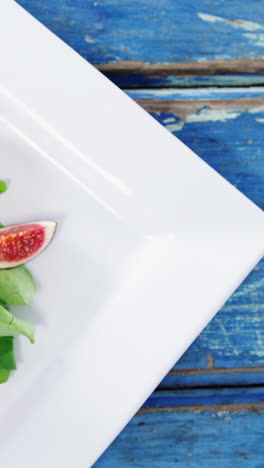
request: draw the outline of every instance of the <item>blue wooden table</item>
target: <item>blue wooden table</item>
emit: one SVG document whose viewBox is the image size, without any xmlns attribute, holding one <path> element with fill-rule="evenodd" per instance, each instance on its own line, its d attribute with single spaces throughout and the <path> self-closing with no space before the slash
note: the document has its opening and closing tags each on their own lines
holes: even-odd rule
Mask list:
<svg viewBox="0 0 264 468">
<path fill-rule="evenodd" d="M 263 0 L 214 0 L 93 0 L 19 0 L 19 3 L 84 57 L 95 65 L 165 126 L 260 207 L 264 207 L 264 7 Z M 264 468 L 264 261 L 255 269 L 171 371 L 126 428 L 96 464 L 96 468 L 169 468 L 173 467 L 212 468 Z"/>
</svg>

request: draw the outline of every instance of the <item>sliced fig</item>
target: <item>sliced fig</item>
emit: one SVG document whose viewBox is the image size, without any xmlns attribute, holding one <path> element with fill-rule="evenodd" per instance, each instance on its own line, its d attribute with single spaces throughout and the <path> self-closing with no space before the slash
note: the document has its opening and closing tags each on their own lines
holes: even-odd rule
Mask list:
<svg viewBox="0 0 264 468">
<path fill-rule="evenodd" d="M 27 262 L 39 254 L 42 250 L 48 246 L 54 235 L 56 228 L 56 222 L 50 221 L 42 221 L 40 222 L 36 222 L 10 226 L 0 229 L 0 269 L 11 268 L 23 264 Z"/>
</svg>

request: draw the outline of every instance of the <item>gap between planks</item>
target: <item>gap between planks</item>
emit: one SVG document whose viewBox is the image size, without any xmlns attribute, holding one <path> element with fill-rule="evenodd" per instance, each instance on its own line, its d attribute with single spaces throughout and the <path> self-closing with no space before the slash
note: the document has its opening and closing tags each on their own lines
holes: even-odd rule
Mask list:
<svg viewBox="0 0 264 468">
<path fill-rule="evenodd" d="M 256 403 L 252 404 L 250 403 L 246 403 L 222 405 L 211 405 L 207 406 L 203 405 L 179 406 L 155 407 L 142 407 L 138 412 L 139 415 L 147 413 L 166 412 L 181 412 L 188 411 L 197 413 L 206 412 L 228 412 L 237 413 L 243 411 L 247 411 L 261 415 L 261 411 L 264 410 L 264 402 L 262 403 Z"/>
<path fill-rule="evenodd" d="M 231 368 L 221 368 L 209 367 L 209 366 L 203 369 L 194 369 L 172 370 L 167 374 L 170 375 L 197 375 L 208 374 L 233 373 L 245 373 L 264 372 L 264 366 L 253 367 Z"/>
<path fill-rule="evenodd" d="M 261 75 L 264 74 L 264 58 L 248 59 L 250 58 L 240 58 L 242 59 L 230 60 L 216 60 L 201 62 L 169 63 L 148 63 L 138 60 L 126 61 L 124 60 L 102 64 L 95 65 L 101 72 L 106 73 L 110 76 L 119 75 L 140 75 L 157 77 L 174 75 L 181 76 L 210 76 L 218 74 L 222 74 L 226 75 L 231 74 L 244 74 L 248 75 L 253 74 Z"/>
</svg>

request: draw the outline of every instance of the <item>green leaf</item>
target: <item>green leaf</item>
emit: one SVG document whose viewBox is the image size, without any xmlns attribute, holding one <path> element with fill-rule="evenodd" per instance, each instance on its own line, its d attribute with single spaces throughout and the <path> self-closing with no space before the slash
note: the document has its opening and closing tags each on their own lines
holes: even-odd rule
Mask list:
<svg viewBox="0 0 264 468">
<path fill-rule="evenodd" d="M 15 370 L 16 368 L 16 364 L 14 346 L 14 337 L 12 336 L 3 336 L 5 337 L 0 337 L 0 369 Z M 5 309 L 9 310 L 8 307 L 4 302 L 0 300 L 0 305 L 4 306 Z"/>
<path fill-rule="evenodd" d="M 14 349 L 14 340 L 13 336 L 2 336 L 4 337 L 0 337 L 0 369 L 14 370 L 16 369 L 16 365 Z"/>
<path fill-rule="evenodd" d="M 15 336 L 20 334 L 25 336 L 29 339 L 31 343 L 34 343 L 34 331 L 35 333 L 34 327 L 31 323 L 21 319 L 17 318 L 10 312 L 2 306 L 0 306 L 0 336 L 5 337 Z"/>
<path fill-rule="evenodd" d="M 7 191 L 7 186 L 6 182 L 5 182 L 1 180 L 0 181 L 0 194 L 1 194 Z"/>
<path fill-rule="evenodd" d="M 6 369 L 0 369 L 0 384 L 4 383 L 8 380 L 10 373 L 10 371 Z"/>
<path fill-rule="evenodd" d="M 0 305 L 4 306 L 8 311 L 9 309 L 9 308 L 7 304 L 2 300 L 0 298 Z"/>
<path fill-rule="evenodd" d="M 25 266 L 21 265 L 14 268 L 6 269 L 0 269 L 0 299 L 7 304 L 20 305 L 27 305 L 31 303 L 33 299 L 36 289 L 36 285 L 34 280 L 31 274 Z"/>
</svg>

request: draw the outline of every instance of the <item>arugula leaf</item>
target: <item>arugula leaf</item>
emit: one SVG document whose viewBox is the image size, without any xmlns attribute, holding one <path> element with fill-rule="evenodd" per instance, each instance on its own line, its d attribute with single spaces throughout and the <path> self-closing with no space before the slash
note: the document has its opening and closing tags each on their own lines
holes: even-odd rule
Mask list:
<svg viewBox="0 0 264 468">
<path fill-rule="evenodd" d="M 17 318 L 13 315 L 6 309 L 2 306 L 0 306 L 0 336 L 5 337 L 15 336 L 20 334 L 25 336 L 29 339 L 31 343 L 34 343 L 34 331 L 35 333 L 34 327 L 31 323 L 21 319 Z"/>
<path fill-rule="evenodd" d="M 6 182 L 5 182 L 1 180 L 0 181 L 0 194 L 1 194 L 7 191 L 7 186 Z"/>
<path fill-rule="evenodd" d="M 10 375 L 10 371 L 16 369 L 16 364 L 14 350 L 14 338 L 12 337 L 0 337 L 0 384 L 2 384 L 8 381 Z"/>
<path fill-rule="evenodd" d="M 7 382 L 8 379 L 10 374 L 10 371 L 6 369 L 0 369 L 0 384 Z"/>
<path fill-rule="evenodd" d="M 1 369 L 14 370 L 16 369 L 16 364 L 14 346 L 14 337 L 12 336 L 3 336 L 5 337 L 0 337 L 0 372 L 2 370 Z M 4 306 L 5 309 L 9 310 L 8 306 L 2 301 L 0 299 L 0 305 Z"/>
<path fill-rule="evenodd" d="M 36 290 L 36 285 L 34 280 L 30 272 L 24 265 L 21 265 L 16 267 L 8 269 L 0 269 L 0 299 L 7 304 L 20 305 L 27 305 L 31 303 Z"/>
<path fill-rule="evenodd" d="M 4 337 L 0 337 L 0 369 L 13 370 L 17 369 L 16 368 L 16 364 L 14 350 L 14 340 L 13 336 L 2 336 Z"/>
<path fill-rule="evenodd" d="M 29 322 L 14 317 L 9 311 L 6 303 L 17 305 L 26 305 L 31 303 L 36 289 L 36 284 L 31 274 L 24 265 L 15 268 L 0 270 L 0 384 L 7 382 L 11 371 L 16 369 L 16 365 L 14 349 L 14 336 L 21 334 L 27 337 L 33 344 L 35 330 L 33 325 Z M 4 182 L 0 181 L 0 193 L 3 193 L 7 188 Z M 4 227 L 0 222 L 0 229 Z"/>
<path fill-rule="evenodd" d="M 0 300 L 0 305 L 1 305 L 7 309 L 8 310 L 10 310 L 8 305 L 1 299 Z"/>
</svg>

